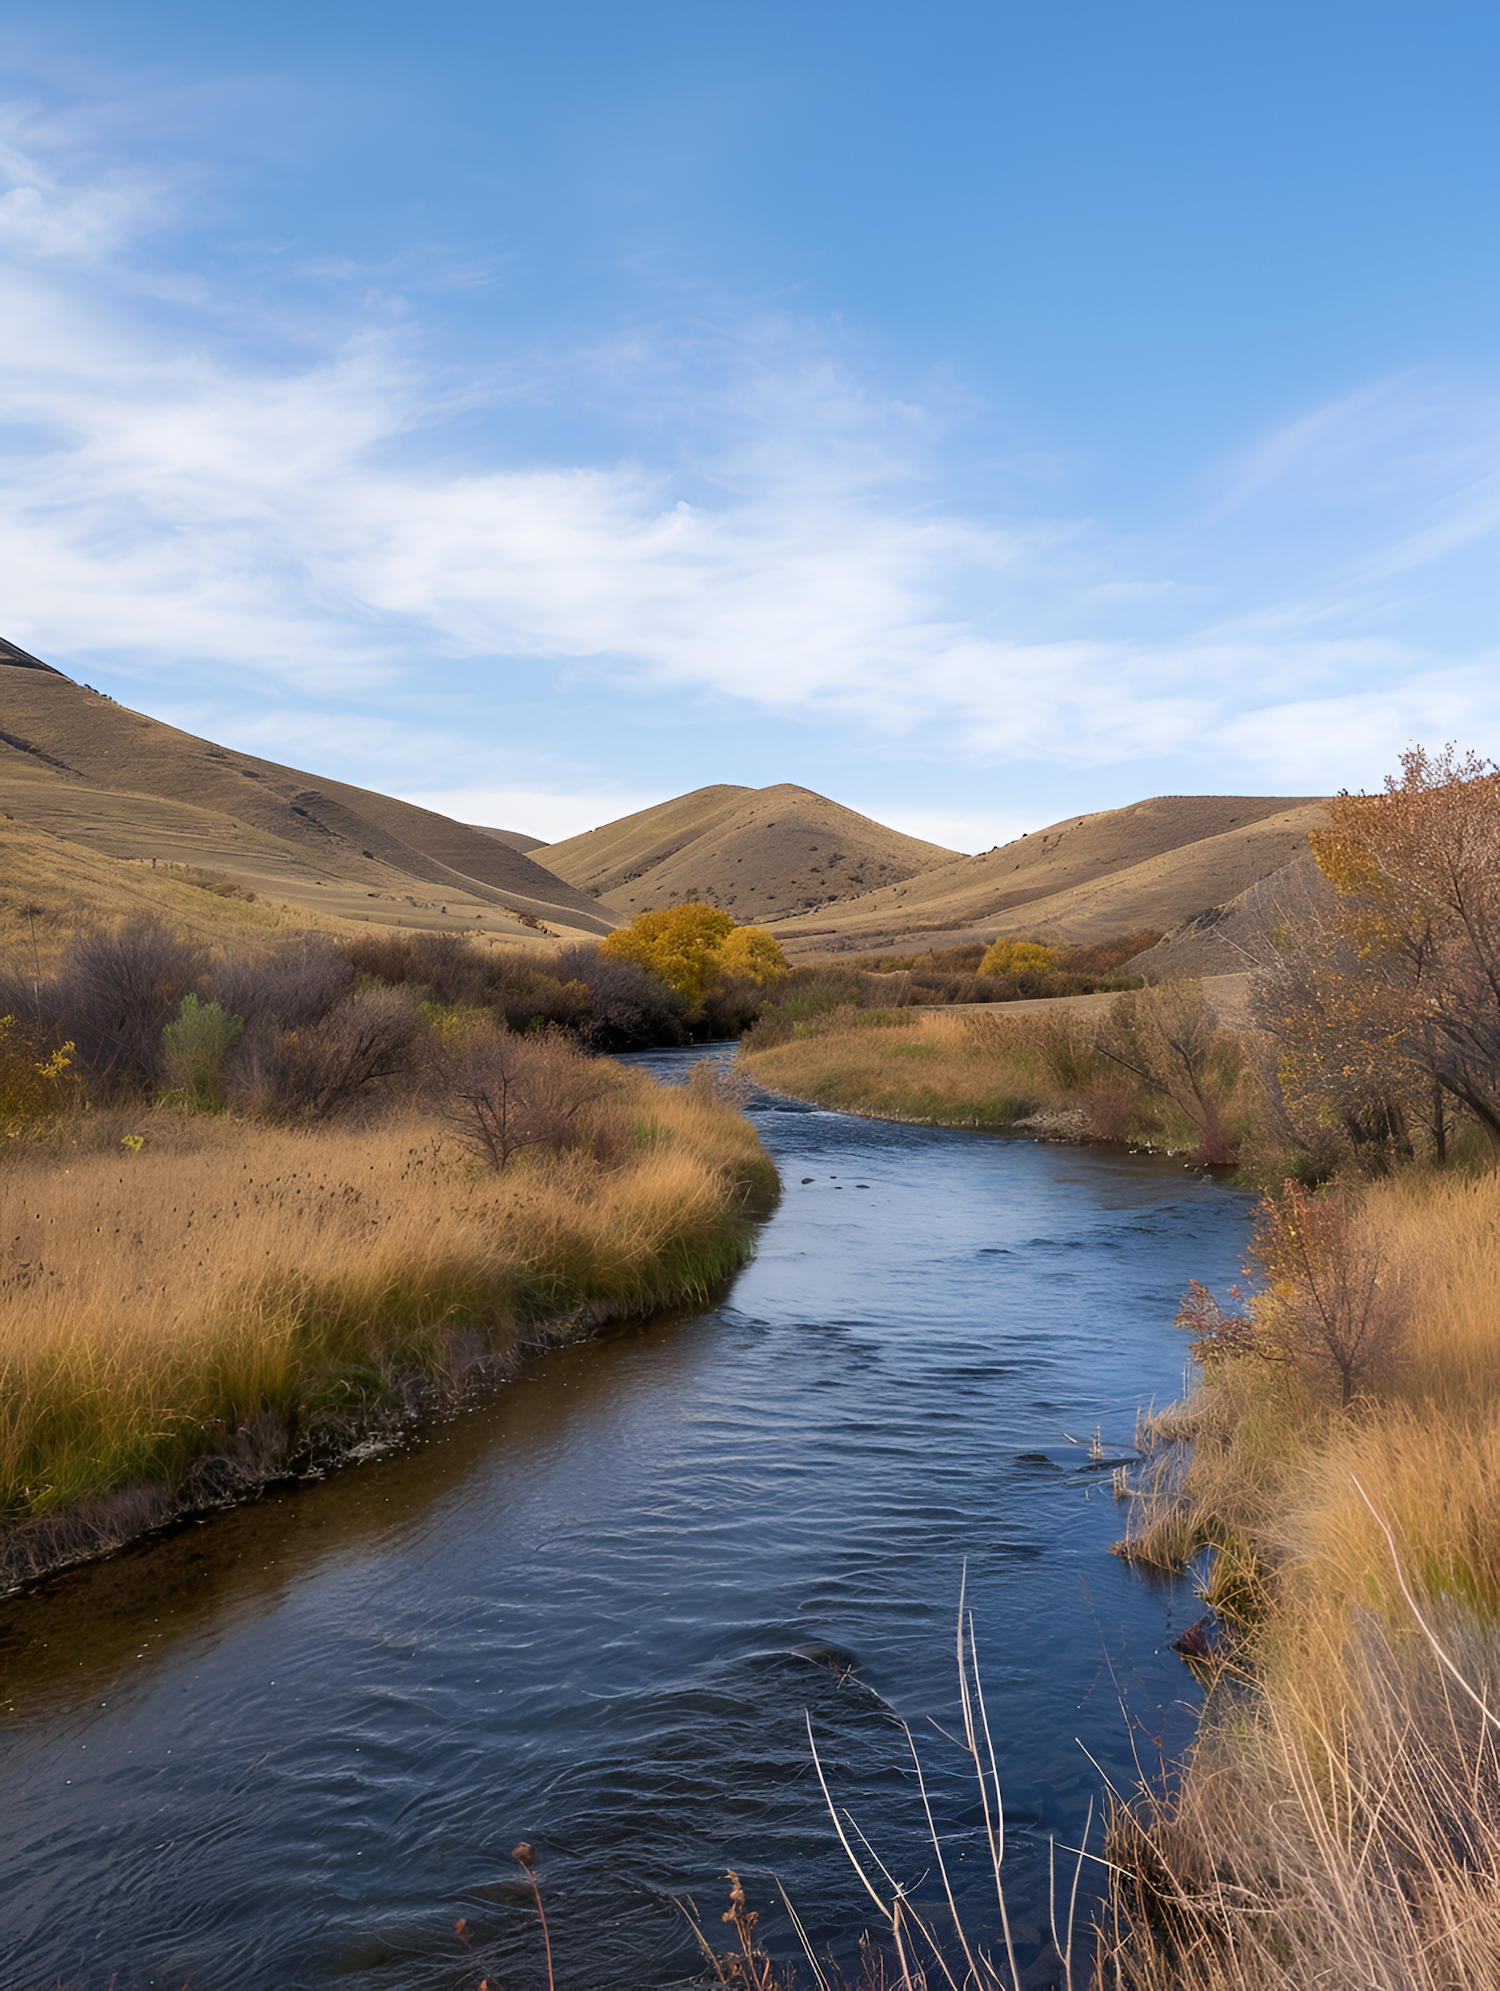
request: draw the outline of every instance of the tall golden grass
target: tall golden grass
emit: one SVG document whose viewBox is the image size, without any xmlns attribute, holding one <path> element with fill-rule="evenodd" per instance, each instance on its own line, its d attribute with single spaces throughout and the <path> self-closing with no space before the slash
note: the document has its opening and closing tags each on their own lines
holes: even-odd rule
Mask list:
<svg viewBox="0 0 1500 1991">
<path fill-rule="evenodd" d="M 952 1014 L 930 1009 L 836 1010 L 800 1026 L 793 1040 L 759 1050 L 752 1036 L 740 1053 L 744 1067 L 758 1083 L 835 1108 L 883 1118 L 942 1125 L 1006 1128 L 1033 1122 L 1049 1132 L 1196 1151 L 1202 1132 L 1172 1099 L 1152 1090 L 1097 1048 L 1109 1015 L 1107 1009 L 1009 1016 L 1001 1012 Z M 1252 1072 L 1226 1031 L 1221 1048 L 1221 1117 L 1238 1142 L 1254 1141 L 1259 1128 L 1259 1094 Z"/>
<path fill-rule="evenodd" d="M 1229 1635 L 1196 1746 L 1174 1797 L 1140 1798 L 1117 1813 L 1110 1850 L 1118 1868 L 1100 1972 L 1109 1985 L 1263 1991 L 1317 1985 L 1444 1991 L 1500 1984 L 1500 1302 L 1500 1178 L 1458 1179 L 1415 1173 L 1369 1186 L 1358 1219 L 1410 1323 L 1398 1370 L 1346 1409 L 1291 1365 L 1227 1359 L 1163 1423 L 1157 1498 L 1146 1492 L 1126 1550 L 1168 1564 L 1208 1545 L 1216 1558 L 1206 1591 Z"/>
<path fill-rule="evenodd" d="M 610 1098 L 615 1139 L 606 1147 L 525 1153 L 500 1175 L 475 1163 L 441 1121 L 410 1109 L 372 1125 L 295 1128 L 157 1113 L 127 1123 L 90 1115 L 81 1142 L 55 1127 L 0 1158 L 0 1512 L 11 1520 L 48 1514 L 134 1482 L 174 1486 L 215 1458 L 266 1471 L 307 1448 L 348 1438 L 420 1382 L 455 1387 L 478 1366 L 503 1364 L 534 1338 L 705 1296 L 748 1255 L 751 1201 L 774 1192 L 775 1172 L 746 1119 L 705 1084 L 660 1089 L 642 1075 L 619 1073 Z"/>
</svg>

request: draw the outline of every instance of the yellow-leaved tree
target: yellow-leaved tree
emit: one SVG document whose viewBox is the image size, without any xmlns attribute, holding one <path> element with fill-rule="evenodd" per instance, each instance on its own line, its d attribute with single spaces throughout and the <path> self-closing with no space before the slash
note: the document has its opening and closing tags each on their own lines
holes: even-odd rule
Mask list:
<svg viewBox="0 0 1500 1991">
<path fill-rule="evenodd" d="M 697 1003 L 723 975 L 741 976 L 764 985 L 783 979 L 790 971 L 778 943 L 766 929 L 737 925 L 727 912 L 702 902 L 642 913 L 628 927 L 610 934 L 600 945 L 604 954 L 637 962 L 689 1000 Z"/>
<path fill-rule="evenodd" d="M 1017 975 L 1030 972 L 1048 972 L 1056 968 L 1058 956 L 1056 951 L 1037 942 L 1000 938 L 992 944 L 980 962 L 977 971 L 980 975 Z"/>
</svg>

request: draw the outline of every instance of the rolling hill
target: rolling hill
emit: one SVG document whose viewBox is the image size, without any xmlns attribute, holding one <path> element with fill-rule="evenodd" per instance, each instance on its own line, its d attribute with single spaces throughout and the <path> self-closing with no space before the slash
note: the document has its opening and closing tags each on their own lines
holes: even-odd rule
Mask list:
<svg viewBox="0 0 1500 1991">
<path fill-rule="evenodd" d="M 516 939 L 601 936 L 646 910 L 705 899 L 744 921 L 770 925 L 793 958 L 941 946 L 1011 934 L 1087 942 L 1138 929 L 1183 930 L 1152 963 L 1222 960 L 1230 935 L 1211 932 L 1222 909 L 1300 858 L 1323 810 L 1315 797 L 1171 796 L 1075 817 L 972 858 L 905 835 L 796 784 L 706 786 L 551 846 L 520 832 L 464 824 L 398 799 L 219 746 L 121 706 L 11 645 L 0 642 L 0 834 L 8 867 L 0 888 L 0 939 L 11 940 L 23 915 L 28 942 L 55 917 L 154 904 L 191 924 L 261 921 L 273 905 L 319 923 L 370 923 Z"/>
<path fill-rule="evenodd" d="M 337 919 L 528 938 L 540 928 L 599 937 L 620 923 L 586 893 L 536 863 L 510 842 L 395 798 L 226 749 L 118 705 L 10 644 L 0 644 L 0 813 L 76 849 L 128 865 L 180 865 L 210 870 L 257 896 Z"/>
<path fill-rule="evenodd" d="M 547 848 L 547 863 L 558 875 L 591 892 L 623 921 L 647 910 L 694 901 L 719 904 L 741 922 L 778 922 L 825 910 L 955 862 L 957 853 L 895 831 L 803 787 L 782 784 L 756 789 L 723 785 L 703 788 Z"/>
<path fill-rule="evenodd" d="M 1071 818 L 978 856 L 954 858 L 899 883 L 844 901 L 835 909 L 783 921 L 775 931 L 789 954 L 871 952 L 906 946 L 917 936 L 939 947 L 1006 934 L 1086 942 L 1141 928 L 1172 929 L 1205 909 L 1227 901 L 1305 850 L 1307 831 L 1322 822 L 1322 803 L 1314 798 L 1193 796 L 1156 798 L 1127 807 Z"/>
</svg>

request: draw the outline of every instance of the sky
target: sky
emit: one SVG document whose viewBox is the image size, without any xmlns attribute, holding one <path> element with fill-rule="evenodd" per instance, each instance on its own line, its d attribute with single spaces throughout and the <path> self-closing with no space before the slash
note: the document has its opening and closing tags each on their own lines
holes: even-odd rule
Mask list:
<svg viewBox="0 0 1500 1991">
<path fill-rule="evenodd" d="M 123 702 L 225 743 L 552 841 L 704 783 L 797 781 L 906 830 L 964 850 L 1155 793 L 1312 794 L 1377 785 L 1412 741 L 1500 752 L 1500 285 L 1497 281 L 1500 9 L 1438 0 L 983 0 L 612 0 L 98 4 L 53 0 L 5 30 L 0 242 L 5 250 L 3 635 Z"/>
</svg>

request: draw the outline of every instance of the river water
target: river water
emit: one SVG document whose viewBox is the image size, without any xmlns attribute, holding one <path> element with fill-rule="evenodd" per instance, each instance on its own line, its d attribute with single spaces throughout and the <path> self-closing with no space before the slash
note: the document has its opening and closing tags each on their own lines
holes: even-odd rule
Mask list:
<svg viewBox="0 0 1500 1991">
<path fill-rule="evenodd" d="M 723 1305 L 546 1358 L 518 1382 L 400 1451 L 181 1531 L 0 1606 L 5 1696 L 0 1802 L 0 1981 L 10 1990 L 474 1990 L 485 1975 L 512 1991 L 545 1985 L 539 1927 L 510 1848 L 534 1842 L 562 1991 L 648 1991 L 695 1980 L 695 1949 L 671 1898 L 690 1895 L 717 1936 L 728 1865 L 739 1868 L 776 1950 L 794 1953 L 772 1876 L 779 1876 L 817 1940 L 845 1955 L 871 1914 L 833 1834 L 808 1758 L 806 1710 L 832 1784 L 890 1870 L 931 1900 L 936 1883 L 897 1712 L 916 1730 L 950 1864 L 980 1930 L 993 1933 L 993 1891 L 980 1885 L 979 1809 L 960 1755 L 936 1728 L 957 1722 L 953 1619 L 964 1560 L 1006 1793 L 1011 1909 L 1029 1982 L 1053 1981 L 1045 1930 L 1048 1838 L 1075 1847 L 1103 1771 L 1119 1783 L 1190 1736 L 1197 1695 L 1170 1642 L 1199 1611 L 1188 1585 L 1143 1577 L 1106 1553 L 1124 1518 L 1086 1443 L 1099 1428 L 1107 1460 L 1128 1453 L 1139 1403 L 1178 1394 L 1185 1352 L 1170 1315 L 1190 1275 L 1221 1283 L 1233 1273 L 1248 1228 L 1246 1197 L 1162 1159 L 878 1123 L 760 1097 L 751 1108 L 785 1183 L 782 1203 Z M 636 1061 L 681 1077 L 693 1054 L 650 1054 Z"/>
</svg>

